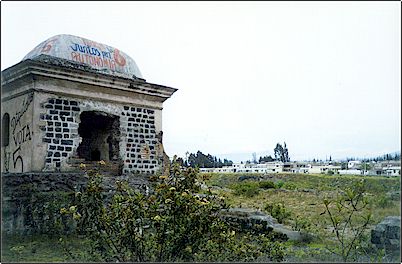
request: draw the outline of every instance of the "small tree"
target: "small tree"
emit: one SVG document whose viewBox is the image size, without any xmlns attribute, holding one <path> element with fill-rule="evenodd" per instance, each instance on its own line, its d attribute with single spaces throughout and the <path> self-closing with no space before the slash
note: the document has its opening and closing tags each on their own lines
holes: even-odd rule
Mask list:
<svg viewBox="0 0 402 264">
<path fill-rule="evenodd" d="M 252 160 L 252 161 L 255 165 L 257 162 L 256 154 L 254 151 L 252 154 L 253 159 Z"/>
<path fill-rule="evenodd" d="M 368 198 L 367 200 L 365 182 L 363 179 L 362 181 L 355 183 L 355 185 L 341 192 L 337 199 L 330 200 L 325 198 L 324 201 L 325 211 L 321 215 L 327 215 L 329 219 L 337 240 L 338 247 L 330 248 L 326 248 L 331 252 L 341 256 L 344 262 L 348 261 L 350 257 L 357 257 L 359 250 L 364 239 L 365 232 L 372 221 L 372 216 L 370 212 Z"/>
<path fill-rule="evenodd" d="M 360 165 L 360 169 L 366 171 L 370 170 L 370 168 L 371 170 L 373 166 L 369 163 L 365 162 L 364 163 Z"/>
<path fill-rule="evenodd" d="M 283 148 L 281 144 L 279 143 L 278 142 L 274 150 L 275 159 L 279 161 L 283 161 L 282 158 Z"/>
<path fill-rule="evenodd" d="M 286 142 L 284 142 L 284 147 L 279 143 L 278 142 L 274 150 L 275 159 L 284 162 L 289 162 L 290 160 L 287 147 L 286 144 Z"/>
<path fill-rule="evenodd" d="M 289 162 L 290 160 L 290 159 L 287 146 L 286 147 L 286 142 L 284 142 L 283 155 L 284 162 Z"/>
</svg>

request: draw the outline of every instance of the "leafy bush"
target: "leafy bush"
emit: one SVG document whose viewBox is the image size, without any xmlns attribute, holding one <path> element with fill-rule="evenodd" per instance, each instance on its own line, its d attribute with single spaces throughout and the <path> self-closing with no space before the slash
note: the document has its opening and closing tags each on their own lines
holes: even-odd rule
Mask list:
<svg viewBox="0 0 402 264">
<path fill-rule="evenodd" d="M 265 189 L 271 189 L 276 187 L 274 182 L 270 181 L 263 181 L 259 182 L 259 187 Z"/>
<path fill-rule="evenodd" d="M 282 244 L 273 241 L 264 234 L 256 235 L 245 231 L 236 232 L 220 218 L 221 209 L 228 208 L 223 198 L 211 194 L 202 196 L 196 193 L 198 189 L 196 182 L 197 172 L 191 168 L 182 169 L 176 164 L 172 164 L 169 176 L 160 176 L 154 184 L 152 194 L 146 195 L 132 189 L 125 182 L 116 182 L 116 192 L 109 198 L 105 197 L 101 183 L 103 178 L 97 173 L 90 173 L 90 178 L 86 190 L 77 195 L 76 205 L 61 211 L 66 214 L 72 214 L 77 221 L 80 232 L 93 242 L 88 250 L 89 253 L 99 257 L 102 261 L 115 262 L 154 261 L 158 262 L 175 261 L 253 261 L 263 258 L 272 261 L 282 261 L 284 253 Z"/>
<path fill-rule="evenodd" d="M 298 186 L 294 183 L 290 182 L 285 182 L 282 187 L 285 189 L 290 190 L 295 190 L 297 187 Z"/>
<path fill-rule="evenodd" d="M 311 224 L 308 220 L 299 216 L 296 216 L 295 221 L 293 226 L 293 230 L 297 231 L 308 230 L 310 228 Z"/>
<path fill-rule="evenodd" d="M 259 185 L 257 182 L 253 182 L 245 181 L 245 182 L 234 184 L 230 187 L 234 190 L 234 194 L 236 195 L 240 195 L 248 197 L 252 197 L 259 194 Z"/>
<path fill-rule="evenodd" d="M 280 180 L 275 183 L 275 188 L 279 189 L 283 187 L 285 183 L 283 182 L 285 181 Z"/>
<path fill-rule="evenodd" d="M 25 205 L 24 216 L 26 220 L 25 224 L 29 228 L 31 232 L 51 235 L 72 233 L 74 229 L 74 223 L 71 218 L 59 214 L 60 207 L 63 207 L 72 202 L 74 194 L 73 192 L 62 192 L 64 191 L 56 192 L 55 191 L 49 192 L 40 192 L 32 189 L 29 199 L 24 201 Z"/>
<path fill-rule="evenodd" d="M 375 198 L 375 204 L 376 206 L 381 208 L 385 208 L 389 207 L 393 205 L 392 200 L 386 195 L 380 195 L 380 196 Z"/>
<path fill-rule="evenodd" d="M 288 219 L 291 215 L 290 211 L 287 210 L 284 205 L 280 203 L 277 204 L 267 203 L 264 208 L 272 217 L 276 218 L 279 223 L 283 223 L 285 219 Z"/>
</svg>

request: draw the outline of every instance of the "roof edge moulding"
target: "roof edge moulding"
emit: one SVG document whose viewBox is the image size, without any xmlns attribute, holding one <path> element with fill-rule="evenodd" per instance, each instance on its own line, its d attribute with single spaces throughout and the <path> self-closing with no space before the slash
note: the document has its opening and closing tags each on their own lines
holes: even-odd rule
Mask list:
<svg viewBox="0 0 402 264">
<path fill-rule="evenodd" d="M 137 65 L 133 59 L 125 53 L 116 48 L 77 36 L 61 34 L 52 37 L 42 42 L 24 57 L 22 61 L 31 59 L 32 60 L 41 60 L 46 56 L 57 58 L 74 62 L 74 64 L 81 65 L 85 67 L 89 67 L 101 73 L 133 79 L 143 79 L 142 75 Z"/>
</svg>

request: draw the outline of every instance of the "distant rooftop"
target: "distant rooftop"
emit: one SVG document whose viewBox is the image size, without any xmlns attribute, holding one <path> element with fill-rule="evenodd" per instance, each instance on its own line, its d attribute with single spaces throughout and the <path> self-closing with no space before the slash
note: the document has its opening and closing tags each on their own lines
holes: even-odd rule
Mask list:
<svg viewBox="0 0 402 264">
<path fill-rule="evenodd" d="M 32 59 L 42 60 L 43 56 L 57 58 L 88 66 L 93 69 L 103 73 L 130 78 L 139 78 L 143 79 L 141 72 L 133 59 L 123 52 L 113 47 L 80 37 L 71 35 L 62 34 L 54 36 L 42 42 L 24 57 L 23 60 Z"/>
</svg>

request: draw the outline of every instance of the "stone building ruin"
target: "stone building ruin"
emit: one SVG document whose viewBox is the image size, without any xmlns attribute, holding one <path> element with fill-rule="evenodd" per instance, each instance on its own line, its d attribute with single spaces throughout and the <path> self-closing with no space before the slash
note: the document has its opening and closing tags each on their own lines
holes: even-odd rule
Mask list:
<svg viewBox="0 0 402 264">
<path fill-rule="evenodd" d="M 89 164 L 104 160 L 115 174 L 154 174 L 161 168 L 164 155 L 162 140 L 162 104 L 178 89 L 146 82 L 133 59 L 123 52 L 110 46 L 72 35 L 58 35 L 48 39 L 40 44 L 24 57 L 21 62 L 2 71 L 2 122 L 1 173 L 51 172 L 55 171 L 66 172 L 78 170 L 81 163 Z"/>
</svg>

